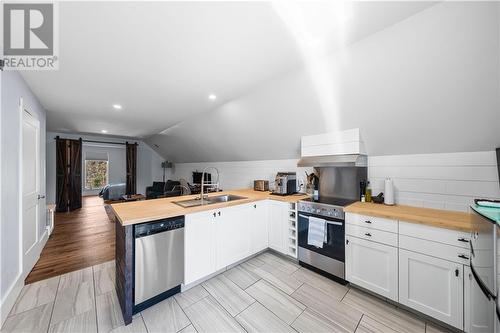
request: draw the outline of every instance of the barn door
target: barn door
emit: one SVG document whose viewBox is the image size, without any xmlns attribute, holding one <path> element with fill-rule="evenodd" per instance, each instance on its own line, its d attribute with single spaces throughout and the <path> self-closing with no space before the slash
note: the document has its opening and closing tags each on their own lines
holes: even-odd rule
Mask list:
<svg viewBox="0 0 500 333">
<path fill-rule="evenodd" d="M 82 139 L 77 140 L 69 140 L 69 153 L 70 164 L 69 185 L 70 183 L 68 196 L 69 198 L 69 210 L 77 209 L 82 207 L 82 144 Z"/>
<path fill-rule="evenodd" d="M 68 178 L 69 174 L 68 165 L 68 157 L 67 140 L 56 137 L 56 211 L 61 212 L 66 212 L 68 209 L 68 184 L 69 180 Z"/>
<path fill-rule="evenodd" d="M 137 166 L 137 143 L 131 144 L 127 142 L 126 145 L 126 194 L 131 195 L 136 194 L 137 188 L 136 190 L 137 184 L 136 180 Z"/>
</svg>

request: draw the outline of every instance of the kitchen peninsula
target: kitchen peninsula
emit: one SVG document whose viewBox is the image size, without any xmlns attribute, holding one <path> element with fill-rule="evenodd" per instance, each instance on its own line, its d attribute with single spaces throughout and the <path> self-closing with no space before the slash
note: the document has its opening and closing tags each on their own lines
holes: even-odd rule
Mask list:
<svg viewBox="0 0 500 333">
<path fill-rule="evenodd" d="M 296 239 L 295 205 L 298 200 L 306 198 L 306 195 L 277 196 L 269 193 L 245 189 L 210 194 L 209 198 L 224 196 L 235 196 L 243 198 L 235 200 L 201 205 L 185 208 L 175 202 L 194 200 L 200 196 L 195 195 L 116 204 L 111 205 L 116 217 L 116 289 L 125 323 L 131 323 L 133 314 L 178 291 L 178 288 L 160 296 L 149 303 L 135 304 L 136 298 L 135 288 L 136 256 L 135 234 L 138 225 L 144 226 L 157 221 L 184 221 L 183 252 L 176 256 L 183 256 L 183 286 L 188 288 L 233 264 L 268 248 L 295 257 Z"/>
</svg>

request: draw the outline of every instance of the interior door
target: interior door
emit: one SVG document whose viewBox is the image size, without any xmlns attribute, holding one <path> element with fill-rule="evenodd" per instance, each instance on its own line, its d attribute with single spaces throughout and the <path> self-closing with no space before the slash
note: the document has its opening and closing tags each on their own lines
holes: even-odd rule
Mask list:
<svg viewBox="0 0 500 333">
<path fill-rule="evenodd" d="M 70 184 L 68 192 L 69 200 L 69 210 L 77 209 L 82 207 L 82 171 L 81 173 L 82 165 L 82 140 L 81 139 L 77 140 L 70 140 L 69 148 L 70 156 L 70 174 L 69 176 L 70 180 L 69 182 Z"/>
<path fill-rule="evenodd" d="M 40 121 L 23 109 L 22 122 L 22 173 L 21 177 L 22 197 L 22 236 L 23 258 L 23 272 L 30 272 L 37 260 L 39 255 L 39 250 L 37 246 L 39 239 L 39 224 L 44 222 L 40 221 L 39 206 L 39 201 L 42 197 L 40 195 Z"/>
<path fill-rule="evenodd" d="M 56 211 L 61 212 L 66 212 L 68 209 L 68 204 L 69 200 L 68 191 L 69 182 L 68 157 L 69 153 L 67 147 L 67 140 L 58 138 L 57 136 L 56 141 Z"/>
</svg>

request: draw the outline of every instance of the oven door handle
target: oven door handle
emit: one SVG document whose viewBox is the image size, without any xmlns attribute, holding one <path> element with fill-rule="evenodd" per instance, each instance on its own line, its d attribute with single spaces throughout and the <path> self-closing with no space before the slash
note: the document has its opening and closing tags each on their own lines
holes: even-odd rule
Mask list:
<svg viewBox="0 0 500 333">
<path fill-rule="evenodd" d="M 341 226 L 344 224 L 341 222 L 331 221 L 325 220 L 326 224 L 337 225 L 337 226 Z"/>
<path fill-rule="evenodd" d="M 476 282 L 485 296 L 491 301 L 493 298 L 493 300 L 496 298 L 489 290 L 484 284 L 478 275 L 473 266 L 472 261 L 470 261 L 470 268 L 473 276 Z"/>
<path fill-rule="evenodd" d="M 325 218 L 325 223 L 328 224 L 340 226 L 344 225 L 343 224 L 342 222 L 332 221 L 326 220 Z M 298 214 L 298 216 L 306 219 L 310 219 L 308 218 L 310 217 L 302 214 Z"/>
</svg>

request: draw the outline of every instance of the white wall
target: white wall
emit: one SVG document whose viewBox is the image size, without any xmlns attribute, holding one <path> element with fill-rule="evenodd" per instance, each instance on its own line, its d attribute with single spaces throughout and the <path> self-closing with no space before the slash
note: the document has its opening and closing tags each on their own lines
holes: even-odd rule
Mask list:
<svg viewBox="0 0 500 333">
<path fill-rule="evenodd" d="M 40 121 L 40 142 L 45 142 L 46 112 L 35 97 L 18 72 L 12 71 L 6 71 L 1 74 L 1 127 L 0 131 L 1 139 L 1 193 L 0 254 L 0 324 L 4 320 L 24 283 L 24 275 L 28 273 L 23 271 L 21 244 L 20 197 L 20 174 L 22 169 L 20 163 L 20 139 L 22 127 L 20 116 L 19 100 L 22 96 L 25 107 Z M 44 222 L 46 218 L 45 200 L 40 200 L 39 221 L 40 221 L 38 238 L 40 242 L 37 246 L 41 248 L 46 240 L 44 236 L 46 231 Z M 41 166 L 40 171 L 41 182 L 40 187 L 40 193 L 45 193 L 45 160 L 46 156 L 45 145 L 41 144 L 40 149 Z"/>
<path fill-rule="evenodd" d="M 147 140 L 151 145 L 158 144 L 160 152 L 174 162 L 263 160 L 299 158 L 300 136 L 320 133 L 334 129 L 360 128 L 369 156 L 447 152 L 488 151 L 500 145 L 499 66 L 499 4 L 495 2 L 442 2 L 347 47 L 343 52 L 329 57 L 315 67 L 311 66 L 276 78 L 213 110 L 193 117 Z M 329 101 L 325 107 L 324 99 Z"/>
<path fill-rule="evenodd" d="M 138 143 L 137 169 L 137 192 L 145 195 L 145 187 L 152 185 L 153 181 L 162 181 L 162 172 L 161 163 L 163 159 L 147 145 L 140 141 L 130 139 L 101 136 L 48 132 L 46 141 L 47 151 L 47 202 L 54 203 L 56 190 L 56 148 L 54 138 L 59 135 L 62 138 L 76 139 L 80 138 L 87 140 L 114 142 L 119 142 L 123 143 L 127 141 Z M 126 179 L 126 154 L 124 145 L 119 145 L 88 143 L 84 142 L 82 150 L 82 163 L 84 163 L 85 155 L 97 152 L 108 154 L 108 176 L 110 184 L 125 183 Z M 84 166 L 82 166 L 82 179 L 83 195 L 96 195 L 100 191 L 90 191 L 84 189 Z"/>
<path fill-rule="evenodd" d="M 485 198 L 500 199 L 500 186 L 496 163 L 496 156 L 494 151 L 486 152 L 421 154 L 413 155 L 370 156 L 368 160 L 368 178 L 372 185 L 374 195 L 384 191 L 384 178 L 392 178 L 394 182 L 396 203 L 414 206 L 460 211 L 467 211 L 475 198 Z M 200 171 L 207 166 L 214 166 L 219 169 L 221 186 L 226 190 L 249 188 L 253 187 L 253 179 L 268 179 L 271 185 L 277 171 L 297 171 L 299 183 L 304 181 L 304 171 L 310 172 L 311 168 L 297 168 L 297 159 L 281 160 L 197 163 L 179 163 L 175 165 L 173 179 L 184 178 L 190 182 L 192 181 L 192 172 L 196 170 Z"/>
</svg>

